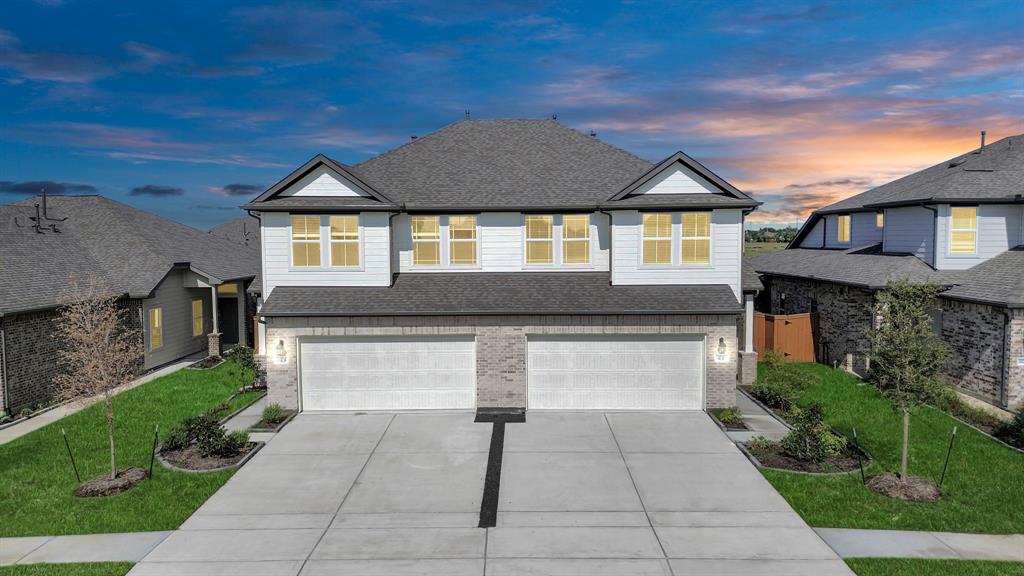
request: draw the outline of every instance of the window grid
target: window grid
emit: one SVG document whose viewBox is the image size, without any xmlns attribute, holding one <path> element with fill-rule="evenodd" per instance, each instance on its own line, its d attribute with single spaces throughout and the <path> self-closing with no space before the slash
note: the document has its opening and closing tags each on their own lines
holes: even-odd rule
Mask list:
<svg viewBox="0 0 1024 576">
<path fill-rule="evenodd" d="M 554 218 L 550 215 L 528 215 L 525 220 L 526 228 L 526 246 L 527 250 L 526 261 L 527 265 L 534 265 L 553 264 L 553 224 Z"/>
<path fill-rule="evenodd" d="M 320 227 L 320 216 L 291 215 L 292 237 L 292 262 L 294 267 L 319 267 L 321 262 Z"/>
<path fill-rule="evenodd" d="M 355 215 L 334 215 L 329 217 L 330 229 L 330 250 L 332 267 L 356 267 L 360 266 L 359 241 L 359 217 Z"/>
<path fill-rule="evenodd" d="M 682 214 L 681 257 L 682 264 L 710 264 L 711 231 L 711 212 L 689 212 Z"/>
<path fill-rule="evenodd" d="M 590 216 L 586 214 L 580 215 L 564 215 L 562 221 L 562 263 L 572 265 L 582 265 L 590 263 Z"/>
<path fill-rule="evenodd" d="M 149 327 L 149 342 L 151 351 L 161 348 L 163 344 L 162 337 L 162 308 L 151 308 L 148 313 Z"/>
<path fill-rule="evenodd" d="M 649 213 L 642 215 L 642 261 L 644 265 L 664 265 L 672 263 L 672 215 L 668 213 Z"/>
<path fill-rule="evenodd" d="M 452 266 L 471 266 L 477 264 L 477 216 L 468 216 L 450 216 L 448 224 L 449 230 L 449 261 Z"/>
<path fill-rule="evenodd" d="M 440 216 L 412 216 L 413 261 L 413 265 L 439 265 L 441 261 L 440 222 Z"/>
<path fill-rule="evenodd" d="M 841 243 L 850 243 L 850 225 L 851 217 L 848 215 L 839 215 L 838 220 L 837 241 Z"/>
<path fill-rule="evenodd" d="M 197 337 L 202 336 L 204 332 L 203 303 L 201 299 L 197 300 L 193 300 L 191 304 L 192 306 L 192 333 L 193 337 Z"/>
<path fill-rule="evenodd" d="M 977 207 L 952 207 L 951 212 L 950 239 L 950 254 L 974 254 L 977 250 Z"/>
</svg>

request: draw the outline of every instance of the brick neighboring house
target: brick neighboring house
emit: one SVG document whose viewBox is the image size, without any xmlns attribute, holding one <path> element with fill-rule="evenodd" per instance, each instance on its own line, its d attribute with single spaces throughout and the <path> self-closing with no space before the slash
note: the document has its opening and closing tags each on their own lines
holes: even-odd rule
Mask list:
<svg viewBox="0 0 1024 576">
<path fill-rule="evenodd" d="M 61 343 L 54 338 L 58 306 L 67 288 L 96 274 L 122 295 L 129 325 L 140 333 L 137 349 L 139 370 L 146 371 L 203 350 L 252 340 L 247 288 L 259 267 L 259 254 L 238 244 L 99 196 L 51 196 L 29 198 L 0 208 L 0 411 L 11 414 L 52 401 L 52 382 L 59 369 L 56 353 Z M 35 227 L 35 217 L 43 216 L 41 228 Z"/>
<path fill-rule="evenodd" d="M 261 303 L 270 401 L 305 411 L 504 408 L 533 409 L 700 409 L 733 405 L 741 364 L 744 378 L 753 378 L 752 322 L 753 294 L 761 287 L 756 277 L 743 273 L 743 218 L 759 204 L 680 151 L 656 165 L 551 120 L 461 121 L 350 167 L 319 155 L 244 207 L 261 219 L 262 278 Z"/>
<path fill-rule="evenodd" d="M 752 259 L 752 265 L 767 286 L 758 307 L 773 314 L 817 313 L 817 353 L 821 363 L 836 364 L 863 375 L 870 369 L 870 346 L 865 333 L 878 325 L 876 296 L 893 279 L 933 282 L 945 287 L 934 313 L 935 329 L 951 347 L 952 357 L 947 371 L 950 381 L 964 393 L 1002 408 L 1019 408 L 1024 402 L 1024 134 L 1006 138 L 814 212 L 786 250 Z"/>
</svg>

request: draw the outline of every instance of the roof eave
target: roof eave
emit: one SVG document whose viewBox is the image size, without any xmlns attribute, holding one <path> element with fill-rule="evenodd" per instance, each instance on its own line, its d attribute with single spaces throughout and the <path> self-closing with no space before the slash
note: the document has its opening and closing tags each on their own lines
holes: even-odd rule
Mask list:
<svg viewBox="0 0 1024 576">
<path fill-rule="evenodd" d="M 276 317 L 358 317 L 421 316 L 498 316 L 532 314 L 552 315 L 554 313 L 533 311 L 511 310 L 498 311 L 460 310 L 456 312 L 450 311 L 425 311 L 361 312 L 357 311 L 343 312 L 304 311 L 282 312 L 260 312 L 259 316 Z M 731 309 L 703 310 L 662 310 L 658 309 L 642 310 L 576 310 L 564 314 L 593 316 L 598 315 L 718 315 L 723 314 L 728 315 L 742 313 L 742 308 L 738 306 Z"/>
</svg>

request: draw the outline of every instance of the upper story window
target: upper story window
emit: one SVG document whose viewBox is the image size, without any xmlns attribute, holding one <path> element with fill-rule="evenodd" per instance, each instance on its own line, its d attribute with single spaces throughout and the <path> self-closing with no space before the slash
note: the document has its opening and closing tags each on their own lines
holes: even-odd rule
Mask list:
<svg viewBox="0 0 1024 576">
<path fill-rule="evenodd" d="M 950 241 L 950 254 L 974 254 L 977 250 L 977 207 L 952 207 L 951 212 Z"/>
<path fill-rule="evenodd" d="M 648 213 L 642 215 L 642 261 L 644 265 L 667 265 L 672 263 L 672 215 L 668 213 Z"/>
<path fill-rule="evenodd" d="M 554 217 L 550 215 L 527 215 L 525 219 L 526 231 L 526 263 L 532 265 L 553 264 L 554 222 Z"/>
<path fill-rule="evenodd" d="M 356 267 L 360 266 L 359 233 L 359 215 L 333 215 L 329 217 L 330 229 L 330 255 L 332 267 Z"/>
<path fill-rule="evenodd" d="M 413 265 L 441 265 L 441 255 L 440 216 L 412 216 Z"/>
<path fill-rule="evenodd" d="M 590 263 L 590 216 L 586 214 L 563 215 L 562 226 L 562 260 L 563 264 L 577 265 Z"/>
<path fill-rule="evenodd" d="M 837 241 L 841 243 L 849 243 L 851 235 L 851 216 L 846 214 L 838 216 Z"/>
<path fill-rule="evenodd" d="M 884 212 L 880 211 L 876 213 L 875 224 L 876 228 L 880 229 L 884 227 Z"/>
<path fill-rule="evenodd" d="M 192 336 L 197 337 L 202 336 L 204 332 L 203 303 L 201 299 L 197 299 L 192 301 L 191 305 L 192 309 Z"/>
<path fill-rule="evenodd" d="M 148 315 L 149 348 L 151 351 L 163 347 L 163 335 L 162 308 L 149 308 Z"/>
<path fill-rule="evenodd" d="M 296 215 L 291 215 L 292 265 L 296 267 L 317 267 L 321 266 L 320 221 L 320 216 Z"/>
<path fill-rule="evenodd" d="M 688 212 L 682 214 L 682 229 L 681 260 L 683 264 L 709 264 L 711 252 L 711 212 Z"/>
<path fill-rule="evenodd" d="M 449 238 L 449 261 L 452 266 L 469 266 L 477 264 L 477 216 L 469 215 L 467 216 L 450 216 L 448 220 Z"/>
</svg>

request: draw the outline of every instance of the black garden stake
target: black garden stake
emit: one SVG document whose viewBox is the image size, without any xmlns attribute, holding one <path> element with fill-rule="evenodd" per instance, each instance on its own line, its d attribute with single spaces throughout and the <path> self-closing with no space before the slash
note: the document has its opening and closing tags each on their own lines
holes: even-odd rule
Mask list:
<svg viewBox="0 0 1024 576">
<path fill-rule="evenodd" d="M 857 460 L 859 465 L 862 484 L 866 485 L 866 481 L 862 457 L 862 450 L 859 444 L 856 428 L 853 426 L 853 432 L 855 451 Z"/>
<path fill-rule="evenodd" d="M 65 429 L 62 426 L 61 430 L 64 441 L 76 478 L 77 482 L 81 483 L 80 477 L 75 460 L 72 453 Z"/>
<path fill-rule="evenodd" d="M 951 454 L 954 444 L 955 439 L 957 434 L 957 428 L 958 427 L 954 426 L 951 435 L 946 457 L 943 468 L 939 483 L 939 487 L 942 487 L 947 470 Z"/>
<path fill-rule="evenodd" d="M 158 423 L 155 427 L 154 433 L 153 444 L 151 454 L 151 461 L 149 467 L 149 473 L 148 477 L 152 478 L 153 473 L 153 469 L 155 457 L 155 454 L 157 447 L 159 426 Z"/>
</svg>

